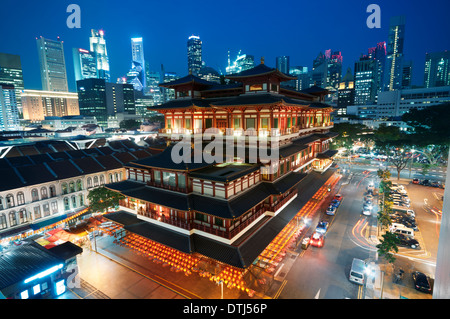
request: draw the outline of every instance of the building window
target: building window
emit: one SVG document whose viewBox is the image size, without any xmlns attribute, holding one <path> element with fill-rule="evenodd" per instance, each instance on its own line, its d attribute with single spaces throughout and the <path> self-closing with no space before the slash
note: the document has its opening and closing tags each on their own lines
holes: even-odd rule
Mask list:
<svg viewBox="0 0 450 319">
<path fill-rule="evenodd" d="M 214 219 L 214 223 L 215 225 L 220 227 L 224 227 L 224 220 L 220 218 L 215 217 Z"/>
<path fill-rule="evenodd" d="M 73 181 L 69 183 L 69 192 L 71 193 L 75 192 L 75 184 Z"/>
<path fill-rule="evenodd" d="M 35 206 L 34 209 L 34 218 L 35 220 L 40 218 L 42 217 L 41 214 L 40 206 Z"/>
<path fill-rule="evenodd" d="M 39 194 L 37 189 L 33 189 L 31 192 L 32 198 L 33 203 L 35 201 L 39 201 Z"/>
<path fill-rule="evenodd" d="M 185 175 L 181 174 L 178 174 L 178 187 L 182 189 L 185 189 L 186 187 L 186 182 L 185 177 L 186 179 Z"/>
<path fill-rule="evenodd" d="M 67 197 L 65 197 L 63 201 L 64 203 L 64 210 L 66 211 L 70 210 L 69 198 Z"/>
<path fill-rule="evenodd" d="M 56 201 L 52 202 L 51 205 L 52 213 L 54 214 L 58 213 L 58 205 Z"/>
<path fill-rule="evenodd" d="M 63 183 L 61 186 L 62 192 L 62 194 L 68 194 L 68 188 L 67 183 Z"/>
<path fill-rule="evenodd" d="M 9 226 L 7 226 L 7 221 L 6 217 L 4 213 L 3 213 L 1 214 L 0 215 L 0 229 L 5 229 Z"/>
<path fill-rule="evenodd" d="M 50 197 L 56 197 L 56 187 L 54 185 L 50 185 L 52 186 L 49 186 L 49 189 Z"/>
<path fill-rule="evenodd" d="M 75 208 L 77 207 L 77 204 L 76 197 L 74 196 L 71 197 L 72 203 L 72 207 Z"/>
<path fill-rule="evenodd" d="M 19 220 L 21 224 L 28 222 L 28 218 L 27 214 L 28 215 L 26 210 L 25 209 L 21 209 L 19 212 Z"/>
<path fill-rule="evenodd" d="M 82 206 L 84 205 L 84 199 L 83 194 L 80 194 L 79 197 L 79 205 Z"/>
<path fill-rule="evenodd" d="M 117 182 L 121 181 L 119 179 L 119 174 L 117 173 L 115 173 L 115 181 Z"/>
<path fill-rule="evenodd" d="M 250 86 L 250 91 L 259 91 L 263 90 L 263 85 L 261 84 L 255 84 Z"/>
<path fill-rule="evenodd" d="M 159 171 L 154 171 L 155 182 L 159 184 L 160 182 L 161 184 L 161 172 Z"/>
<path fill-rule="evenodd" d="M 44 217 L 49 216 L 50 216 L 50 208 L 48 203 L 44 203 L 46 204 L 43 204 L 43 207 Z"/>
<path fill-rule="evenodd" d="M 26 204 L 25 203 L 25 199 L 24 194 L 23 192 L 19 192 L 17 195 L 17 201 L 19 206 L 22 205 Z"/>
<path fill-rule="evenodd" d="M 170 186 L 174 187 L 176 186 L 176 182 L 175 177 L 176 177 L 175 173 L 169 172 L 163 172 L 163 184 L 166 186 Z"/>
<path fill-rule="evenodd" d="M 47 188 L 46 187 L 42 187 L 41 190 L 41 198 L 44 199 L 48 198 Z"/>
<path fill-rule="evenodd" d="M 14 203 L 14 198 L 12 194 L 8 194 L 6 197 L 6 208 L 11 208 L 15 206 Z"/>
<path fill-rule="evenodd" d="M 97 187 L 99 185 L 99 181 L 98 176 L 94 176 L 93 180 L 94 184 L 94 187 Z"/>
<path fill-rule="evenodd" d="M 93 178 L 89 177 L 87 179 L 87 188 L 89 188 L 87 189 L 92 188 L 92 179 Z"/>
<path fill-rule="evenodd" d="M 113 183 L 113 175 L 110 173 L 109 172 L 108 179 L 109 179 L 109 183 Z"/>
<path fill-rule="evenodd" d="M 100 185 L 104 185 L 105 184 L 105 180 L 103 175 L 100 175 Z"/>
<path fill-rule="evenodd" d="M 3 202 L 3 197 L 0 196 L 0 210 L 3 210 L 4 209 Z"/>
<path fill-rule="evenodd" d="M 203 214 L 199 213 L 196 212 L 195 215 L 195 219 L 199 221 L 206 222 L 207 222 L 207 216 Z"/>
<path fill-rule="evenodd" d="M 16 212 L 15 211 L 11 211 L 9 214 L 10 223 L 10 227 L 16 226 L 18 224 Z"/>
<path fill-rule="evenodd" d="M 76 185 L 77 191 L 79 191 L 83 190 L 83 187 L 82 182 L 80 179 L 76 181 Z"/>
</svg>

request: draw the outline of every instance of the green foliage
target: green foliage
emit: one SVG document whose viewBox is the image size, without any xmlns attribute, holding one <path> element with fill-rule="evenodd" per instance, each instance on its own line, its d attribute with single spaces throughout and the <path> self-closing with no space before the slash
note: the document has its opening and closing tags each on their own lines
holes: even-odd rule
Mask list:
<svg viewBox="0 0 450 319">
<path fill-rule="evenodd" d="M 101 212 L 101 213 L 105 212 L 109 209 L 118 206 L 120 200 L 126 198 L 122 194 L 112 191 L 108 189 L 103 186 L 96 188 L 89 191 L 89 193 L 87 197 L 89 201 L 90 205 L 89 206 L 89 210 L 94 213 L 95 212 Z"/>
<path fill-rule="evenodd" d="M 397 253 L 398 251 L 399 238 L 393 233 L 389 232 L 386 232 L 382 237 L 379 244 L 376 246 L 378 249 L 378 253 L 382 256 L 384 256 L 389 263 L 394 263 L 396 259 L 393 253 Z"/>
<path fill-rule="evenodd" d="M 128 119 L 120 122 L 119 127 L 125 129 L 130 130 L 134 130 L 140 128 L 141 122 L 138 121 L 133 119 Z"/>
</svg>

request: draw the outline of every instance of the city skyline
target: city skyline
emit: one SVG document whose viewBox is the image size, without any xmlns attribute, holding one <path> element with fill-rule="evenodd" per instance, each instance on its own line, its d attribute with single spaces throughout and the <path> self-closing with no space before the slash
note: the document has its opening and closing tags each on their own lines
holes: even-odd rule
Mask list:
<svg viewBox="0 0 450 319">
<path fill-rule="evenodd" d="M 173 10 L 165 4 L 152 5 L 158 11 L 171 13 L 156 17 L 147 23 L 144 15 L 133 12 L 135 19 L 126 25 L 116 22 L 131 13 L 132 8 L 118 2 L 107 6 L 105 1 L 98 1 L 94 4 L 83 0 L 78 2 L 81 9 L 81 29 L 70 29 L 65 25 L 68 16 L 66 3 L 57 3 L 42 8 L 38 4 L 27 3 L 28 10 L 20 13 L 22 18 L 26 20 L 28 25 L 39 25 L 39 28 L 33 27 L 17 28 L 11 33 L 5 35 L 0 48 L 0 52 L 20 55 L 24 72 L 25 89 L 40 89 L 38 58 L 33 40 L 40 36 L 54 40 L 59 36 L 64 42 L 69 91 L 74 92 L 76 88 L 71 52 L 72 48 L 86 47 L 91 29 L 103 29 L 105 33 L 110 61 L 111 77 L 112 81 L 126 74 L 129 70 L 130 53 L 129 42 L 132 37 L 140 37 L 144 38 L 145 57 L 153 71 L 159 71 L 162 63 L 166 70 L 182 76 L 186 75 L 186 41 L 190 35 L 197 34 L 203 42 L 203 62 L 224 74 L 227 63 L 228 49 L 233 55 L 240 50 L 248 54 L 254 55 L 257 62 L 264 56 L 267 65 L 275 67 L 275 57 L 284 55 L 289 56 L 291 65 L 302 65 L 310 67 L 317 54 L 330 48 L 341 51 L 344 58 L 343 69 L 352 68 L 360 55 L 381 41 L 388 41 L 389 20 L 393 16 L 402 15 L 406 16 L 405 47 L 405 59 L 414 61 L 413 78 L 413 85 L 423 85 L 425 57 L 427 52 L 444 51 L 450 47 L 450 40 L 444 36 L 445 30 L 449 29 L 449 22 L 440 17 L 443 12 L 428 12 L 426 7 L 419 12 L 413 8 L 415 1 L 401 1 L 394 4 L 382 0 L 379 4 L 381 11 L 381 29 L 369 29 L 366 25 L 368 2 L 342 4 L 339 11 L 323 8 L 321 15 L 324 23 L 318 25 L 314 20 L 316 16 L 313 4 L 287 2 L 280 4 L 275 11 L 267 9 L 265 5 L 258 7 L 246 5 L 235 11 L 232 20 L 225 14 L 228 9 L 217 3 L 214 11 L 211 4 L 199 2 L 193 10 L 179 1 Z M 251 33 L 253 41 L 249 41 L 242 30 L 246 30 L 257 21 L 263 24 L 269 18 L 276 19 L 277 10 L 290 9 L 302 7 L 303 11 L 311 11 L 311 15 L 285 21 L 282 34 L 278 35 L 278 27 L 273 27 L 268 32 Z M 5 8 L 10 8 L 8 16 L 2 17 L 5 24 L 18 18 L 12 9 L 17 6 L 13 1 L 6 1 Z M 50 21 L 45 26 L 38 23 L 39 15 L 44 9 L 55 16 L 54 21 Z M 188 13 L 195 9 L 203 19 L 195 19 Z M 434 7 L 444 5 L 444 1 L 433 0 Z M 166 25 L 163 32 L 157 27 L 162 23 Z M 210 13 L 205 17 L 200 13 L 205 11 Z M 227 22 L 230 28 L 221 28 Z M 337 35 L 331 30 L 340 30 Z M 100 17 L 95 13 L 104 12 Z M 14 41 L 18 37 L 22 41 Z M 233 1 L 229 5 L 233 7 Z"/>
</svg>

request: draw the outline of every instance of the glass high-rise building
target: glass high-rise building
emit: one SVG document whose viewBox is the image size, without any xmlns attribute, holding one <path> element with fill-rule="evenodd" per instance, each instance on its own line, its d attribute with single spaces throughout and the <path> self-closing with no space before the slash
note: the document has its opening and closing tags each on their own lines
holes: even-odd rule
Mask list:
<svg viewBox="0 0 450 319">
<path fill-rule="evenodd" d="M 198 36 L 193 35 L 188 38 L 187 45 L 188 68 L 188 72 L 196 76 L 202 67 L 202 41 L 201 41 L 199 36 Z"/>
<path fill-rule="evenodd" d="M 236 59 L 232 62 L 231 62 L 230 58 L 230 54 L 228 51 L 228 65 L 226 68 L 226 74 L 232 74 L 239 73 L 246 70 L 253 68 L 255 65 L 254 60 L 254 56 L 252 55 L 245 54 L 241 54 L 241 50 L 240 50 L 237 55 Z"/>
<path fill-rule="evenodd" d="M 68 92 L 68 85 L 63 43 L 58 37 L 57 41 L 46 39 L 42 37 L 36 38 L 39 59 L 42 85 L 42 89 L 45 91 L 53 91 Z"/>
<path fill-rule="evenodd" d="M 96 58 L 94 53 L 84 49 L 80 48 L 73 48 L 73 53 L 74 69 L 76 82 L 77 81 L 90 78 L 97 78 L 97 65 Z"/>
<path fill-rule="evenodd" d="M 104 30 L 97 30 L 91 29 L 90 46 L 90 51 L 94 53 L 96 59 L 97 67 L 97 78 L 104 79 L 108 82 L 110 82 L 110 71 L 109 60 L 107 52 L 106 42 L 104 36 Z"/>
<path fill-rule="evenodd" d="M 290 60 L 289 56 L 279 56 L 277 57 L 276 58 L 276 68 L 281 72 L 287 74 L 289 74 L 290 68 L 290 64 L 289 60 Z"/>
<path fill-rule="evenodd" d="M 77 85 L 78 99 L 80 115 L 90 116 L 94 116 L 97 120 L 98 125 L 105 127 L 107 127 L 108 123 L 107 105 L 106 98 L 106 83 L 104 79 L 91 78 L 77 81 Z"/>
<path fill-rule="evenodd" d="M 366 55 L 362 55 L 359 60 L 360 61 L 355 62 L 354 75 L 354 105 L 362 105 L 374 103 L 376 99 L 377 93 L 377 64 L 375 60 Z"/>
<path fill-rule="evenodd" d="M 0 53 L 0 83 L 8 84 L 14 86 L 15 90 L 15 94 L 16 102 L 19 113 L 22 113 L 21 93 L 24 88 L 23 74 L 22 69 L 20 57 L 19 55 L 16 55 L 4 53 Z"/>
<path fill-rule="evenodd" d="M 403 51 L 404 47 L 405 29 L 405 16 L 397 16 L 390 19 L 390 25 L 388 37 L 387 51 L 387 55 L 383 82 L 384 90 L 396 90 L 401 89 L 403 76 L 403 61 L 404 55 Z"/>
<path fill-rule="evenodd" d="M 379 42 L 376 46 L 368 49 L 368 56 L 376 61 L 377 77 L 377 92 L 379 92 L 384 89 L 383 88 L 383 80 L 385 68 L 386 60 L 387 49 L 386 46 L 386 42 Z"/>
<path fill-rule="evenodd" d="M 20 128 L 19 123 L 19 114 L 17 106 L 16 99 L 15 89 L 13 85 L 9 84 L 4 84 L 0 83 L 0 131 L 7 130 L 5 131 L 17 130 Z"/>
<path fill-rule="evenodd" d="M 446 51 L 440 52 L 426 53 L 425 63 L 424 84 L 425 88 L 444 86 L 450 86 L 450 51 Z"/>
<path fill-rule="evenodd" d="M 131 69 L 127 75 L 128 79 L 128 83 L 133 84 L 135 89 L 139 91 L 143 90 L 147 86 L 146 71 L 146 64 L 144 56 L 143 40 L 140 36 L 140 38 L 131 38 L 132 58 L 132 65 Z"/>
</svg>

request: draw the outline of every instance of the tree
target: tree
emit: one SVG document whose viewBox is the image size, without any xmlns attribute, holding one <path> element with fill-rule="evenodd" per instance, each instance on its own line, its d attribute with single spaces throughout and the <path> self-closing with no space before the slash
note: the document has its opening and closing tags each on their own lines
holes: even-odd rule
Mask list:
<svg viewBox="0 0 450 319">
<path fill-rule="evenodd" d="M 91 213 L 98 212 L 104 213 L 109 209 L 115 207 L 119 205 L 119 201 L 125 198 L 122 194 L 112 191 L 108 189 L 103 186 L 90 190 L 87 197 L 89 201 L 90 205 L 89 204 L 89 209 Z"/>
<path fill-rule="evenodd" d="M 389 232 L 387 232 L 381 237 L 384 238 L 380 240 L 380 245 L 379 243 L 376 247 L 378 248 L 378 253 L 386 258 L 386 260 L 390 263 L 394 263 L 396 259 L 393 253 L 397 253 L 398 251 L 399 238 L 393 233 Z"/>
</svg>

